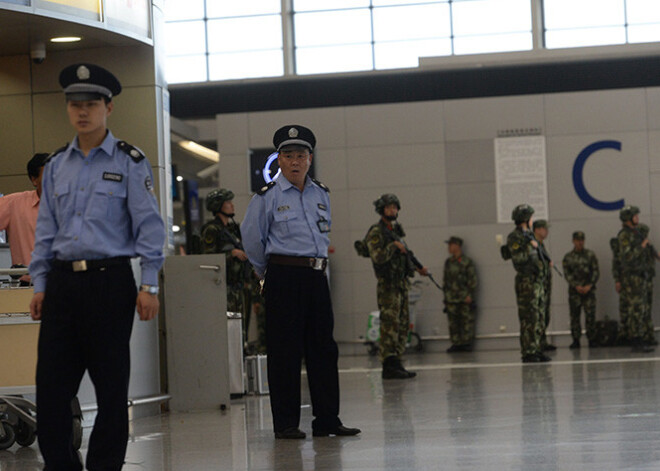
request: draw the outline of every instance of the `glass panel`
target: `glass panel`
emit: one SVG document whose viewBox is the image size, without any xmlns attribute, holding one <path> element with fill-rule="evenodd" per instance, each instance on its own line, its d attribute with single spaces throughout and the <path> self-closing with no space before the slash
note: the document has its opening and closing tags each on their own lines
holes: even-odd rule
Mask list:
<svg viewBox="0 0 660 471">
<path fill-rule="evenodd" d="M 215 54 L 209 56 L 209 72 L 210 80 L 220 80 L 250 78 L 282 76 L 284 72 L 283 63 L 283 54 L 282 49 L 270 51 L 256 51 L 244 53 Z"/>
<path fill-rule="evenodd" d="M 623 25 L 625 21 L 624 14 L 624 5 L 623 0 L 544 0 L 544 16 L 545 26 L 547 30 L 555 29 L 574 28 L 592 26 L 600 26 Z"/>
<path fill-rule="evenodd" d="M 205 26 L 204 21 L 188 21 L 184 22 L 165 23 L 166 54 L 170 56 L 177 55 L 186 55 L 206 52 L 206 47 Z"/>
<path fill-rule="evenodd" d="M 377 8 L 373 10 L 374 41 L 384 41 L 414 39 L 427 39 L 451 36 L 450 12 L 448 4 Z"/>
<path fill-rule="evenodd" d="M 295 44 L 300 47 L 371 42 L 371 21 L 369 9 L 359 9 L 334 12 L 310 13 L 298 14 L 294 15 L 294 24 Z"/>
<path fill-rule="evenodd" d="M 281 0 L 254 0 L 232 1 L 207 0 L 207 17 L 212 18 L 259 15 L 264 14 L 279 14 L 281 11 Z"/>
<path fill-rule="evenodd" d="M 458 36 L 471 35 L 482 35 L 492 33 L 502 33 L 531 31 L 531 4 L 529 0 L 481 0 L 475 1 L 454 2 L 452 8 L 454 35 Z"/>
<path fill-rule="evenodd" d="M 626 0 L 627 12 L 627 19 L 629 24 L 633 24 L 656 23 L 660 22 L 660 2 L 657 0 Z"/>
<path fill-rule="evenodd" d="M 428 57 L 447 56 L 452 54 L 450 37 L 444 39 L 417 41 L 412 41 L 385 43 L 375 43 L 375 68 L 380 70 L 385 69 L 414 67 L 418 67 L 419 63 L 419 57 Z"/>
<path fill-rule="evenodd" d="M 520 33 L 496 35 L 471 36 L 465 37 L 458 37 L 454 39 L 454 53 L 458 55 L 461 54 L 468 54 L 489 53 L 515 51 L 531 50 L 533 46 L 532 34 L 530 33 Z"/>
<path fill-rule="evenodd" d="M 281 20 L 279 15 L 247 17 L 208 21 L 208 45 L 209 53 L 243 51 L 247 51 L 259 49 L 269 49 L 282 48 L 282 39 Z"/>
<path fill-rule="evenodd" d="M 192 19 L 204 19 L 204 0 L 166 0 L 165 2 L 164 11 L 165 21 L 187 20 Z"/>
<path fill-rule="evenodd" d="M 296 63 L 297 73 L 301 75 L 309 74 L 343 72 L 369 70 L 373 70 L 372 49 L 370 45 L 351 45 L 347 46 L 323 47 L 296 49 Z"/>
<path fill-rule="evenodd" d="M 360 8 L 369 7 L 371 1 L 367 0 L 294 0 L 293 5 L 294 12 L 309 11 L 338 10 L 352 8 Z"/>
<path fill-rule="evenodd" d="M 561 31 L 550 31 L 546 32 L 546 47 L 551 49 L 554 48 L 562 48 L 622 44 L 626 43 L 625 29 L 622 25 L 622 27 L 584 29 L 577 29 Z"/>
<path fill-rule="evenodd" d="M 438 4 L 441 3 L 443 4 L 448 3 L 448 0 L 373 0 L 372 3 L 373 7 L 386 6 L 404 5 L 421 4 L 434 3 Z"/>
<path fill-rule="evenodd" d="M 168 57 L 166 64 L 166 79 L 169 84 L 180 83 L 199 82 L 207 80 L 206 55 L 195 55 L 192 56 Z"/>
<path fill-rule="evenodd" d="M 628 31 L 628 42 L 631 43 L 654 42 L 660 41 L 660 24 L 648 24 L 650 25 L 634 26 L 629 26 Z"/>
</svg>

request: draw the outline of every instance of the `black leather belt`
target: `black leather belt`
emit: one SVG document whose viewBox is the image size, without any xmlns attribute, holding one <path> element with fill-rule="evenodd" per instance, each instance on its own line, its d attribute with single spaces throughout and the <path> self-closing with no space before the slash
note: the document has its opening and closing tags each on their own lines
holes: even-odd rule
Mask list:
<svg viewBox="0 0 660 471">
<path fill-rule="evenodd" d="M 268 259 L 269 263 L 280 265 L 295 266 L 306 267 L 322 271 L 326 269 L 327 265 L 327 258 L 303 257 L 283 255 L 271 254 Z"/>
<path fill-rule="evenodd" d="M 96 271 L 105 270 L 106 268 L 124 265 L 128 265 L 130 258 L 128 257 L 114 257 L 112 258 L 85 260 L 66 261 L 54 259 L 52 262 L 53 267 L 67 271 L 75 272 Z"/>
</svg>

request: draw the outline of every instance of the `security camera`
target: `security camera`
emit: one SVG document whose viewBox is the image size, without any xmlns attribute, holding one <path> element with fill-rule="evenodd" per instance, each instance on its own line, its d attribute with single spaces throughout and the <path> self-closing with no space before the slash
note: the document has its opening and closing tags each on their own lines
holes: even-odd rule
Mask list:
<svg viewBox="0 0 660 471">
<path fill-rule="evenodd" d="M 32 44 L 30 54 L 31 59 L 34 64 L 39 64 L 43 63 L 46 57 L 46 49 L 44 41 L 37 41 Z"/>
</svg>

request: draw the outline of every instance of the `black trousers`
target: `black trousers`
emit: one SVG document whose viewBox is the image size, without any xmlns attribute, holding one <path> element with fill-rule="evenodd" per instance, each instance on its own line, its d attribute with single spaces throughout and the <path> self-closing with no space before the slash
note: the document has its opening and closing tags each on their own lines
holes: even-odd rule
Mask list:
<svg viewBox="0 0 660 471">
<path fill-rule="evenodd" d="M 338 348 L 333 336 L 334 321 L 327 278 L 324 272 L 309 268 L 269 264 L 266 274 L 265 288 L 267 363 L 271 406 L 275 433 L 290 427 L 298 427 L 300 420 L 301 392 L 301 368 L 303 356 L 305 360 L 314 418 L 312 426 L 314 430 L 326 430 L 342 424 L 339 418 Z"/>
<path fill-rule="evenodd" d="M 130 365 L 129 341 L 132 329 L 137 292 L 130 264 L 124 265 L 109 267 L 102 271 L 74 272 L 53 268 L 48 276 L 43 308 L 38 347 L 37 385 L 37 401 L 38 441 L 47 471 L 77 471 L 83 469 L 78 454 L 72 445 L 72 420 L 71 401 L 76 395 L 85 370 L 88 371 L 95 388 L 98 410 L 87 453 L 87 469 L 94 471 L 113 471 L 122 469 L 128 438 L 128 415 L 127 402 Z"/>
</svg>

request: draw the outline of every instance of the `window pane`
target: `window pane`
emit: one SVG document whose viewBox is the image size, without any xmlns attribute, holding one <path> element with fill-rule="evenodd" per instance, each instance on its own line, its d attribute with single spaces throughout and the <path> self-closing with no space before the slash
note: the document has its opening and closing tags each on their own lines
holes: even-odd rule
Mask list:
<svg viewBox="0 0 660 471">
<path fill-rule="evenodd" d="M 371 21 L 369 9 L 361 9 L 333 12 L 311 13 L 298 14 L 294 15 L 294 32 L 296 45 L 300 47 L 327 45 L 365 43 L 371 41 Z"/>
<path fill-rule="evenodd" d="M 283 51 L 280 49 L 272 51 L 257 51 L 244 53 L 213 54 L 209 56 L 209 72 L 210 80 L 221 80 L 247 78 L 282 76 L 284 72 L 283 65 Z"/>
<path fill-rule="evenodd" d="M 415 39 L 427 39 L 451 36 L 449 4 L 375 8 L 373 12 L 374 41 L 384 41 Z"/>
<path fill-rule="evenodd" d="M 168 83 L 172 84 L 177 83 L 199 82 L 207 80 L 206 55 L 195 55 L 193 56 L 168 57 L 166 64 L 166 75 Z"/>
<path fill-rule="evenodd" d="M 480 35 L 492 33 L 502 33 L 531 31 L 531 5 L 529 0 L 481 0 L 475 1 L 454 2 L 452 8 L 454 34 L 458 36 L 469 35 Z"/>
<path fill-rule="evenodd" d="M 628 31 L 628 42 L 631 43 L 652 42 L 656 42 L 660 41 L 660 24 L 647 24 L 649 25 L 633 26 L 629 26 Z"/>
<path fill-rule="evenodd" d="M 281 20 L 279 15 L 247 17 L 208 21 L 208 43 L 209 53 L 221 52 L 246 51 L 260 49 L 269 49 L 282 48 L 282 39 Z"/>
<path fill-rule="evenodd" d="M 294 0 L 293 6 L 294 12 L 308 11 L 337 10 L 351 8 L 360 8 L 369 7 L 370 3 L 369 0 Z"/>
<path fill-rule="evenodd" d="M 380 70 L 385 69 L 413 67 L 418 67 L 419 63 L 419 57 L 428 57 L 447 56 L 452 54 L 450 37 L 445 39 L 381 43 L 375 43 L 375 68 Z"/>
<path fill-rule="evenodd" d="M 454 54 L 466 54 L 489 53 L 514 51 L 531 50 L 533 46 L 532 34 L 530 33 L 521 33 L 494 35 L 472 36 L 458 37 L 454 39 Z"/>
<path fill-rule="evenodd" d="M 656 23 L 660 22 L 660 2 L 657 0 L 626 0 L 627 12 L 627 19 L 629 24 L 633 24 Z"/>
<path fill-rule="evenodd" d="M 207 16 L 211 18 L 260 15 L 263 14 L 272 14 L 281 12 L 281 0 L 254 0 L 232 1 L 207 0 Z"/>
<path fill-rule="evenodd" d="M 625 29 L 622 25 L 621 27 L 585 29 L 579 29 L 560 31 L 550 31 L 546 32 L 546 48 L 561 48 L 622 44 L 626 43 Z"/>
<path fill-rule="evenodd" d="M 400 5 L 416 4 L 431 3 L 448 3 L 448 0 L 373 0 L 371 4 L 375 7 L 381 6 Z"/>
<path fill-rule="evenodd" d="M 164 7 L 165 21 L 196 19 L 204 19 L 204 0 L 167 0 Z"/>
<path fill-rule="evenodd" d="M 624 2 L 620 0 L 544 0 L 544 18 L 546 30 L 555 29 L 571 28 L 591 26 L 602 26 L 623 25 L 625 21 L 624 14 Z"/>
<path fill-rule="evenodd" d="M 204 21 L 188 21 L 184 22 L 165 23 L 166 52 L 168 56 L 179 55 L 186 55 L 206 52 L 206 47 L 205 26 Z"/>
<path fill-rule="evenodd" d="M 305 48 L 296 50 L 296 63 L 297 73 L 301 75 L 320 73 L 347 72 L 352 71 L 369 70 L 373 70 L 372 50 L 371 45 L 358 45 L 327 47 Z"/>
</svg>

